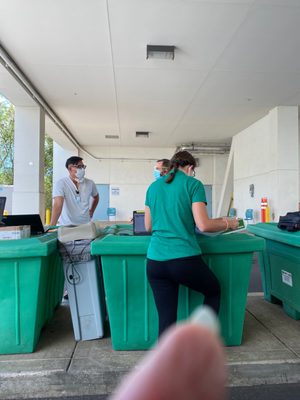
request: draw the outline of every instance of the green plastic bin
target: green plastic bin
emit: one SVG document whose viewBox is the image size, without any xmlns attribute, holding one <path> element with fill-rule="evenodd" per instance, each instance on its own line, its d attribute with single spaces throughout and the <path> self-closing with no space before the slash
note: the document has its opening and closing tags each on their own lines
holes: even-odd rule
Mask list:
<svg viewBox="0 0 300 400">
<path fill-rule="evenodd" d="M 255 235 L 266 239 L 266 250 L 259 254 L 259 263 L 265 299 L 273 303 L 277 303 L 281 302 L 286 313 L 291 317 L 295 319 L 300 319 L 300 231 L 294 232 L 283 231 L 277 227 L 277 223 L 260 223 L 253 225 L 248 225 L 247 229 Z"/>
<path fill-rule="evenodd" d="M 51 320 L 54 314 L 55 310 L 60 304 L 62 300 L 64 288 L 64 278 L 63 265 L 61 257 L 57 245 L 57 250 L 52 252 L 47 258 L 49 268 L 48 269 L 47 288 L 45 310 L 45 323 Z"/>
<path fill-rule="evenodd" d="M 102 239 L 92 242 L 91 250 L 92 254 L 101 255 L 105 290 L 112 340 L 112 345 L 115 350 L 144 350 L 149 348 L 157 341 L 158 325 L 158 317 L 151 289 L 148 283 L 146 275 L 146 255 L 150 237 L 146 236 L 114 236 L 110 235 Z M 212 237 L 199 236 L 199 242 L 203 252 L 203 257 L 219 279 L 222 291 L 220 312 L 221 332 L 226 345 L 241 345 L 246 303 L 253 253 L 264 249 L 265 241 L 246 234 L 236 233 L 236 234 Z M 179 293 L 178 320 L 186 319 L 194 309 L 197 306 L 203 302 L 203 296 L 199 293 L 182 286 Z"/>
<path fill-rule="evenodd" d="M 57 233 L 50 233 L 41 236 L 17 240 L 6 241 L 0 241 L 0 313 L 1 317 L 0 328 L 0 354 L 26 353 L 34 351 L 42 328 L 53 315 L 54 310 L 61 300 L 63 292 L 63 285 L 64 279 L 62 266 L 57 247 Z"/>
</svg>

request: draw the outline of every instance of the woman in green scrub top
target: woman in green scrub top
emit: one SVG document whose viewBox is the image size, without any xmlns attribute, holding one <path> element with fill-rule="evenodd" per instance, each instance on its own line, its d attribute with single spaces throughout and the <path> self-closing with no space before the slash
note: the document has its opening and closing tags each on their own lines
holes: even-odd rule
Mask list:
<svg viewBox="0 0 300 400">
<path fill-rule="evenodd" d="M 196 160 L 188 151 L 180 151 L 173 156 L 170 162 L 170 172 L 164 177 L 152 183 L 147 190 L 145 205 L 145 226 L 147 231 L 153 231 L 147 254 L 147 276 L 152 289 L 159 317 L 159 335 L 177 320 L 177 310 L 179 285 L 184 285 L 204 294 L 204 304 L 208 305 L 218 314 L 220 303 L 220 286 L 216 277 L 202 259 L 201 252 L 195 233 L 195 224 L 202 232 L 214 232 L 237 228 L 238 224 L 237 220 L 226 218 L 210 219 L 207 215 L 205 190 L 203 184 L 198 180 L 194 178 L 195 174 Z"/>
</svg>

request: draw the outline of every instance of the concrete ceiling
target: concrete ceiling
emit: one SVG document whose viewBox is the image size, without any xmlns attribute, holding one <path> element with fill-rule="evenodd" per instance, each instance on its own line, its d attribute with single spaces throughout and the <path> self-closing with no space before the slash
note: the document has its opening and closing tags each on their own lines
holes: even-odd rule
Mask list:
<svg viewBox="0 0 300 400">
<path fill-rule="evenodd" d="M 0 40 L 2 45 L 82 146 L 124 146 L 169 147 L 188 142 L 220 143 L 229 142 L 231 137 L 263 116 L 277 105 L 299 105 L 300 98 L 300 0 L 25 0 L 0 0 Z M 0 72 L 0 92 L 16 105 L 32 105 L 32 101 L 8 74 L 2 66 Z M 146 44 L 175 45 L 175 60 L 158 60 L 146 59 Z M 135 138 L 135 131 L 150 131 L 149 139 Z M 106 139 L 104 135 L 118 135 L 119 139 Z"/>
</svg>

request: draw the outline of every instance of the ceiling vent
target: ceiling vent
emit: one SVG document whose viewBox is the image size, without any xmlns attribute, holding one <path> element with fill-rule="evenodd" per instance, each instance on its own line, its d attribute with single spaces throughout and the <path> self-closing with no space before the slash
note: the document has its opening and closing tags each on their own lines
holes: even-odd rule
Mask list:
<svg viewBox="0 0 300 400">
<path fill-rule="evenodd" d="M 109 135 L 105 135 L 105 139 L 119 139 L 119 135 L 115 135 L 107 134 Z"/>
<path fill-rule="evenodd" d="M 149 132 L 147 131 L 136 131 L 136 138 L 149 138 Z"/>
<path fill-rule="evenodd" d="M 175 46 L 165 45 L 147 45 L 146 58 L 147 59 L 151 58 L 154 59 L 161 59 L 174 60 L 175 54 Z"/>
<path fill-rule="evenodd" d="M 218 154 L 225 154 L 229 153 L 231 145 L 229 144 L 221 144 L 195 143 L 192 143 L 188 144 L 182 144 L 178 146 L 177 145 L 176 152 L 185 150 L 189 152 L 194 155 L 195 154 L 209 155 Z"/>
</svg>

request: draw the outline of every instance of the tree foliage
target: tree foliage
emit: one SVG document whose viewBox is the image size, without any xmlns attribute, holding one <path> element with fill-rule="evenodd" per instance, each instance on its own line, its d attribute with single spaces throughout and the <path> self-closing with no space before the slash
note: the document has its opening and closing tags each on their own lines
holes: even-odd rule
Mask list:
<svg viewBox="0 0 300 400">
<path fill-rule="evenodd" d="M 9 185 L 13 185 L 14 167 L 14 125 L 15 127 L 14 118 L 14 106 L 4 98 L 0 96 L 0 184 Z M 52 201 L 52 187 L 53 165 L 53 140 L 47 135 L 45 135 L 45 151 L 44 155 L 45 167 L 44 183 L 45 187 L 45 207 L 51 209 Z"/>
<path fill-rule="evenodd" d="M 14 106 L 4 99 L 0 97 L 0 184 L 11 185 L 13 184 L 14 150 L 13 148 L 14 144 Z"/>
<path fill-rule="evenodd" d="M 52 188 L 53 166 L 53 140 L 47 135 L 45 135 L 45 151 L 44 155 L 45 159 L 45 176 L 44 180 L 45 190 L 45 209 L 50 208 L 51 210 L 52 204 Z"/>
</svg>

